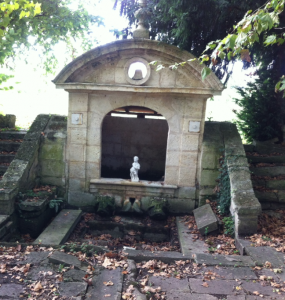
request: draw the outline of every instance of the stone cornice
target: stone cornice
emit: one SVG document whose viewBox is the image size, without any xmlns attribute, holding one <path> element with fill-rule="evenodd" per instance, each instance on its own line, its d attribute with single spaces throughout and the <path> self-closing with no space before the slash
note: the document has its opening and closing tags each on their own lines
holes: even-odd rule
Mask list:
<svg viewBox="0 0 285 300">
<path fill-rule="evenodd" d="M 139 86 L 117 85 L 105 85 L 101 84 L 79 83 L 60 83 L 56 85 L 57 89 L 64 89 L 71 92 L 75 90 L 77 92 L 81 91 L 91 93 L 95 91 L 112 92 L 132 92 L 143 93 L 152 94 L 150 93 L 157 94 L 181 94 L 190 95 L 205 96 L 210 97 L 214 95 L 221 95 L 222 91 L 221 90 L 217 90 L 205 88 L 178 88 L 172 87 L 164 88 L 160 87 L 144 86 Z"/>
</svg>

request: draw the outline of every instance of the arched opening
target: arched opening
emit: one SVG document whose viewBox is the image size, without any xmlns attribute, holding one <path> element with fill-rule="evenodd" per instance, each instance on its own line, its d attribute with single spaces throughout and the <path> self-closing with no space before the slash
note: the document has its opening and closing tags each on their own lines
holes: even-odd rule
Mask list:
<svg viewBox="0 0 285 300">
<path fill-rule="evenodd" d="M 102 147 L 101 178 L 115 178 L 130 179 L 130 169 L 132 166 L 134 156 L 138 156 L 140 165 L 139 180 L 158 181 L 164 181 L 166 155 L 168 132 L 168 124 L 165 118 L 157 112 L 145 107 L 133 106 L 128 106 L 116 109 L 108 113 L 105 117 L 102 124 Z"/>
</svg>

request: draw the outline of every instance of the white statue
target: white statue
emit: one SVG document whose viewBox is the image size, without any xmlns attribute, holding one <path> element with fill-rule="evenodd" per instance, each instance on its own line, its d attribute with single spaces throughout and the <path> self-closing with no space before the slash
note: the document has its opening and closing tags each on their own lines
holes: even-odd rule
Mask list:
<svg viewBox="0 0 285 300">
<path fill-rule="evenodd" d="M 139 158 L 136 156 L 134 158 L 134 163 L 133 161 L 132 168 L 130 170 L 131 181 L 134 182 L 139 182 L 138 172 L 140 168 L 140 164 L 138 162 Z"/>
</svg>

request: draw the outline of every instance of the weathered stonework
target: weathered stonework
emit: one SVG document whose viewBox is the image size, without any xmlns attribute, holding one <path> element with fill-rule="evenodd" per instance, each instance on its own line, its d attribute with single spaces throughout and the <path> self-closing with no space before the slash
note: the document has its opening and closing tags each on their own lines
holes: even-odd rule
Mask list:
<svg viewBox="0 0 285 300">
<path fill-rule="evenodd" d="M 69 111 L 67 129 L 66 160 L 66 173 L 69 203 L 80 207 L 93 205 L 97 194 L 104 193 L 123 198 L 129 197 L 134 191 L 134 197 L 151 197 L 152 193 L 147 186 L 147 182 L 142 182 L 142 186 L 135 191 L 128 185 L 122 193 L 120 184 L 108 184 L 108 189 L 104 189 L 102 185 L 106 184 L 101 173 L 103 141 L 110 144 L 107 148 L 107 154 L 111 156 L 123 151 L 122 144 L 115 133 L 110 132 L 102 138 L 106 127 L 102 128 L 105 116 L 116 109 L 129 106 L 144 107 L 153 110 L 164 117 L 168 125 L 168 136 L 166 148 L 164 183 L 165 189 L 159 181 L 156 187 L 152 187 L 153 193 L 162 197 L 168 194 L 166 186 L 175 186 L 172 195 L 169 199 L 170 203 L 181 202 L 180 210 L 179 205 L 172 211 L 179 212 L 189 212 L 195 207 L 197 175 L 200 171 L 198 163 L 203 136 L 205 111 L 207 98 L 221 93 L 223 87 L 214 74 L 209 75 L 203 82 L 201 76 L 202 67 L 197 61 L 188 62 L 193 56 L 189 53 L 181 50 L 176 47 L 150 40 L 138 39 L 119 41 L 91 50 L 76 59 L 62 70 L 60 74 L 55 78 L 54 82 L 58 88 L 62 88 L 69 92 Z M 180 61 L 188 61 L 185 66 L 172 71 L 167 68 L 160 72 L 155 72 L 155 66 L 147 65 L 148 72 L 146 79 L 138 84 L 128 77 L 127 69 L 131 61 L 150 62 L 155 60 L 168 65 Z M 144 150 L 146 154 L 151 150 L 152 143 Z M 141 159 L 141 154 L 136 153 L 134 148 L 132 157 L 138 155 Z M 195 129 L 190 126 L 191 122 L 196 124 Z M 61 173 L 62 169 L 55 169 L 57 173 Z M 144 168 L 142 159 L 140 168 Z M 159 136 L 155 140 L 159 144 Z M 141 139 L 138 132 L 137 139 Z M 154 161 L 159 168 L 159 163 Z M 131 140 L 130 146 L 134 145 Z"/>
<path fill-rule="evenodd" d="M 257 226 L 258 216 L 261 211 L 261 206 L 253 191 L 249 168 L 244 149 L 240 136 L 235 125 L 227 122 L 205 122 L 205 128 L 201 154 L 199 182 L 200 182 L 199 199 L 199 206 L 205 204 L 205 199 L 215 197 L 213 190 L 217 184 L 217 180 L 219 173 L 219 159 L 224 153 L 230 179 L 231 197 L 231 203 L 230 210 L 235 219 L 235 229 L 237 235 L 254 234 L 257 230 Z"/>
<path fill-rule="evenodd" d="M 0 128 L 15 128 L 16 116 L 14 115 L 9 114 L 5 115 L 0 114 Z"/>
<path fill-rule="evenodd" d="M 51 116 L 45 115 L 38 115 L 27 134 L 25 136 L 24 140 L 17 153 L 14 160 L 13 160 L 0 183 L 0 214 L 4 214 L 9 215 L 13 213 L 15 208 L 14 207 L 15 198 L 19 191 L 26 190 L 33 187 L 37 178 L 39 172 L 38 164 L 40 143 L 42 135 Z"/>
</svg>

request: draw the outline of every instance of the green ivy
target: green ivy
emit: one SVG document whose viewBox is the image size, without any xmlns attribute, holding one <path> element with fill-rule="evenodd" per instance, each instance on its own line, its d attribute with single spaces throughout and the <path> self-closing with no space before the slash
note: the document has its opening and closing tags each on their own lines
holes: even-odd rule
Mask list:
<svg viewBox="0 0 285 300">
<path fill-rule="evenodd" d="M 230 181 L 227 164 L 226 161 L 225 156 L 224 154 L 220 160 L 220 164 L 218 180 L 217 199 L 219 205 L 219 209 L 220 213 L 224 214 L 228 214 L 231 202 L 231 194 Z"/>
<path fill-rule="evenodd" d="M 224 233 L 225 235 L 234 236 L 235 232 L 235 224 L 234 220 L 232 216 L 228 216 L 230 217 L 224 217 L 222 220 L 224 224 Z"/>
</svg>

